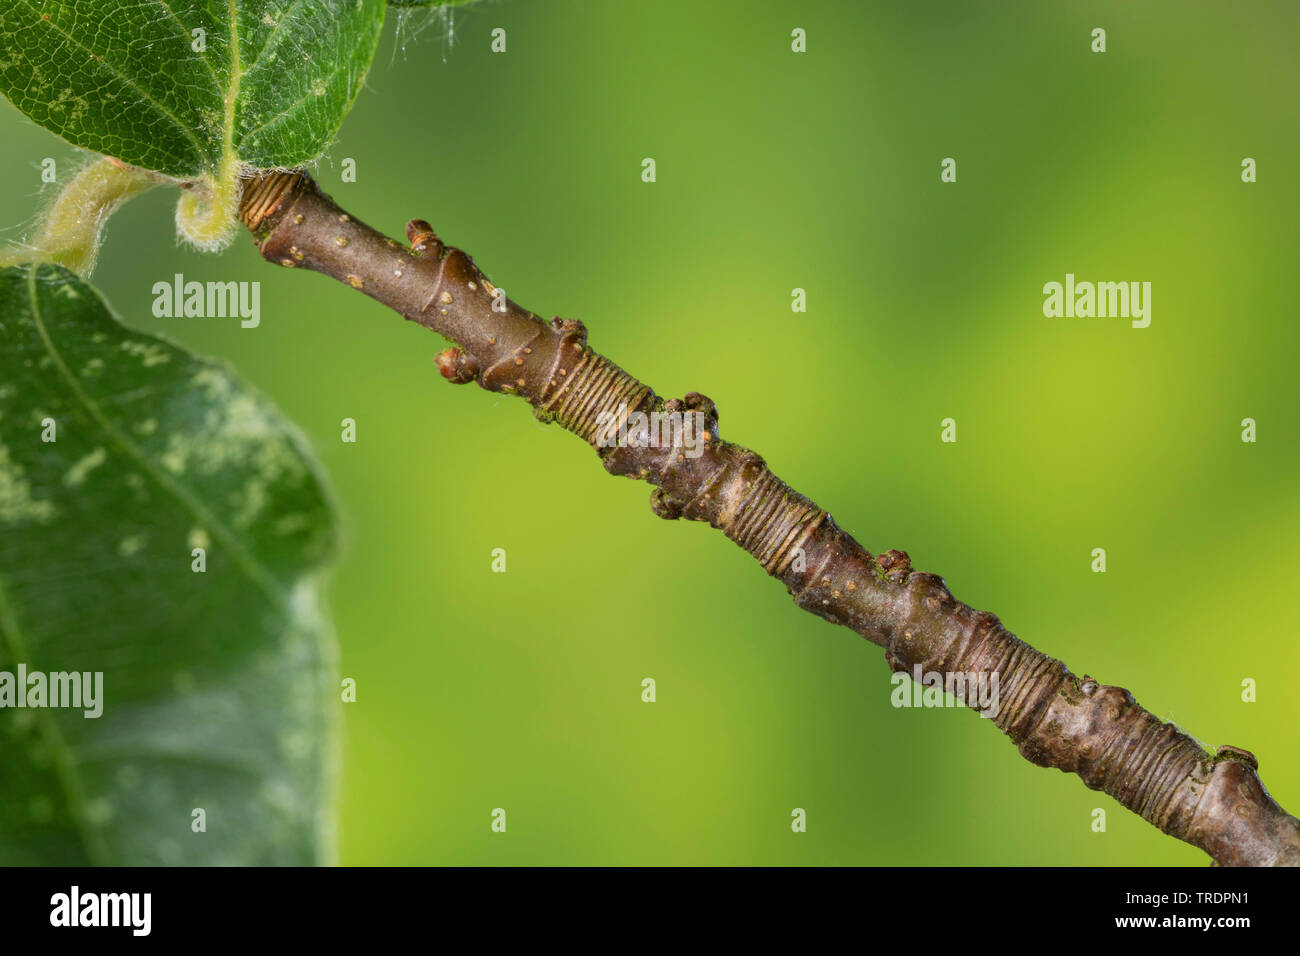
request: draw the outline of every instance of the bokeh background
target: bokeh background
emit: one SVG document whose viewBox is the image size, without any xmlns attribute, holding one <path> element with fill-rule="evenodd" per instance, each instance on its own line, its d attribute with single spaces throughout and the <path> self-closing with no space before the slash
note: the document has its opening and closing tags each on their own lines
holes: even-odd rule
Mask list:
<svg viewBox="0 0 1300 956">
<path fill-rule="evenodd" d="M 719 403 L 723 435 L 751 446 L 874 551 L 895 547 L 1072 670 L 1131 688 L 1145 706 L 1205 741 L 1253 749 L 1273 795 L 1300 810 L 1300 633 L 1296 265 L 1299 133 L 1295 3 L 766 3 L 505 1 L 391 19 L 366 87 L 317 176 L 351 212 L 396 236 L 414 215 L 469 252 L 511 297 L 542 314 L 582 317 L 593 345 L 668 396 L 700 389 Z M 113 220 L 95 281 L 128 321 L 229 361 L 303 427 L 329 472 L 343 515 L 345 550 L 329 587 L 344 674 L 358 680 L 358 702 L 344 707 L 338 846 L 342 864 L 1204 864 L 1206 859 L 1067 775 L 1030 766 L 991 725 L 960 709 L 893 709 L 882 651 L 797 609 L 745 554 L 705 526 L 654 519 L 645 484 L 610 480 L 578 440 L 536 423 L 522 402 L 444 383 L 431 362 L 443 341 L 325 278 L 266 266 L 245 237 L 221 257 L 176 246 L 171 223 L 175 194 L 155 190 Z M 41 203 L 40 159 L 74 162 L 72 149 L 0 105 L 0 220 L 16 238 Z M 1140 331 L 1117 319 L 1044 319 L 1041 287 L 1069 272 L 1083 279 L 1152 281 L 1153 324 Z M 262 326 L 244 331 L 235 320 L 153 318 L 151 285 L 172 276 L 262 282 Z M 958 182 L 939 182 L 942 158 L 957 158 Z M 939 442 L 942 418 L 958 421 L 958 443 Z M 340 442 L 341 418 L 358 421 L 358 443 Z M 508 810 L 507 834 L 489 831 L 494 807 Z M 1091 573 L 1092 548 L 1107 548 L 1108 572 Z M 1258 420 L 1258 443 L 1241 442 L 1241 419 Z M 807 30 L 807 54 L 790 52 L 792 28 Z M 1107 53 L 1090 52 L 1092 28 L 1107 29 Z M 808 312 L 791 313 L 792 288 L 807 289 Z M 1245 156 L 1258 160 L 1258 183 L 1240 181 Z M 658 702 L 641 703 L 642 678 L 657 680 Z M 790 832 L 793 807 L 808 812 L 807 833 Z M 507 53 L 489 52 L 495 27 L 507 30 Z M 642 158 L 657 160 L 657 183 L 641 182 Z M 507 573 L 490 572 L 492 549 L 506 549 Z M 1242 679 L 1258 681 L 1258 702 L 1241 702 Z M 342 159 L 356 159 L 357 182 L 341 183 Z M 1108 811 L 1106 833 L 1091 831 L 1094 807 Z"/>
</svg>

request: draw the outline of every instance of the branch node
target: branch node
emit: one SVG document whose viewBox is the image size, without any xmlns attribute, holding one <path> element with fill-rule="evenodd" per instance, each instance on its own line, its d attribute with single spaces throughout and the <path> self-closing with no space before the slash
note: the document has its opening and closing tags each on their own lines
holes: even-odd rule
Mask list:
<svg viewBox="0 0 1300 956">
<path fill-rule="evenodd" d="M 896 584 L 903 584 L 912 571 L 909 555 L 904 551 L 892 549 L 882 553 L 876 557 L 876 563 L 884 579 Z"/>
<path fill-rule="evenodd" d="M 452 346 L 438 353 L 435 359 L 440 374 L 446 379 L 454 384 L 466 384 L 474 380 L 480 370 L 476 361 L 465 353 L 460 347 Z"/>
<path fill-rule="evenodd" d="M 260 234 L 266 220 L 281 208 L 287 199 L 301 191 L 313 187 L 310 180 L 296 172 L 274 172 L 263 176 L 254 177 L 245 181 L 239 209 L 240 218 L 257 239 L 265 238 Z M 302 219 L 298 218 L 294 224 L 301 224 Z"/>
<path fill-rule="evenodd" d="M 412 219 L 407 223 L 405 231 L 413 254 L 423 256 L 427 251 L 428 245 L 432 242 L 438 242 L 437 237 L 432 227 L 427 221 L 420 219 Z"/>
<path fill-rule="evenodd" d="M 1238 761 L 1246 764 L 1254 770 L 1259 770 L 1258 759 L 1253 753 L 1244 749 L 1229 745 L 1223 745 L 1218 748 L 1215 756 L 1217 760 L 1229 759 Z"/>
<path fill-rule="evenodd" d="M 580 320 L 570 318 L 562 319 L 556 315 L 551 321 L 552 328 L 564 333 L 572 340 L 583 346 L 586 345 L 588 332 L 584 324 Z"/>
<path fill-rule="evenodd" d="M 666 520 L 675 520 L 681 516 L 683 507 L 682 503 L 673 498 L 660 487 L 656 487 L 652 490 L 650 498 L 652 511 L 658 516 Z"/>
</svg>

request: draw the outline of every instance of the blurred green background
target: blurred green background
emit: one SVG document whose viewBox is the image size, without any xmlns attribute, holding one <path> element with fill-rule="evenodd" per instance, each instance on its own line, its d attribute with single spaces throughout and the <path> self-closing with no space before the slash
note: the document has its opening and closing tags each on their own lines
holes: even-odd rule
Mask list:
<svg viewBox="0 0 1300 956">
<path fill-rule="evenodd" d="M 1131 688 L 1141 703 L 1205 741 L 1253 749 L 1273 796 L 1300 811 L 1297 440 L 1295 276 L 1298 142 L 1295 3 L 811 3 L 504 1 L 438 14 L 392 14 L 366 88 L 317 176 L 347 209 L 395 236 L 416 215 L 469 252 L 512 298 L 542 314 L 582 317 L 593 345 L 667 396 L 700 389 L 720 405 L 723 436 L 748 444 L 874 551 L 895 547 L 1072 670 Z M 127 321 L 229 361 L 300 424 L 330 472 L 344 518 L 346 549 L 330 586 L 344 675 L 358 680 L 358 702 L 345 706 L 338 855 L 344 864 L 1193 864 L 1208 860 L 1067 775 L 1030 766 L 1004 737 L 968 711 L 895 709 L 882 651 L 797 609 L 745 554 L 705 526 L 654 519 L 645 484 L 610 480 L 578 440 L 535 422 L 522 402 L 444 383 L 431 362 L 443 341 L 326 278 L 266 266 L 245 236 L 219 258 L 175 245 L 171 193 L 157 190 L 115 217 L 95 280 Z M 41 203 L 40 159 L 74 162 L 73 150 L 2 105 L 0 220 L 16 238 Z M 177 272 L 192 280 L 261 280 L 262 326 L 246 331 L 234 320 L 153 318 L 151 284 Z M 1045 319 L 1041 287 L 1069 272 L 1081 279 L 1153 282 L 1153 324 L 1141 331 L 1119 319 Z M 341 418 L 358 421 L 358 443 L 339 441 Z M 939 442 L 942 418 L 958 421 L 958 443 Z M 940 183 L 942 158 L 958 160 L 958 182 Z M 1241 442 L 1241 419 L 1258 420 L 1258 444 Z M 1242 184 L 1240 162 L 1257 159 L 1259 182 Z M 1107 29 L 1107 53 L 1090 52 L 1092 28 Z M 792 288 L 807 289 L 808 312 L 791 313 Z M 793 807 L 808 811 L 807 833 L 790 832 Z M 790 52 L 792 28 L 807 30 L 807 53 Z M 658 702 L 641 703 L 642 678 L 657 680 Z M 1107 549 L 1108 572 L 1089 570 L 1094 547 Z M 1258 681 L 1258 702 L 1241 702 L 1242 678 Z M 641 182 L 642 158 L 657 160 L 657 183 Z M 490 832 L 495 807 L 509 813 L 505 835 Z M 507 53 L 489 51 L 495 27 L 507 30 Z M 492 549 L 506 549 L 507 573 L 491 573 Z M 1108 811 L 1106 833 L 1091 831 L 1094 806 Z M 340 181 L 344 158 L 356 159 L 356 183 Z"/>
</svg>

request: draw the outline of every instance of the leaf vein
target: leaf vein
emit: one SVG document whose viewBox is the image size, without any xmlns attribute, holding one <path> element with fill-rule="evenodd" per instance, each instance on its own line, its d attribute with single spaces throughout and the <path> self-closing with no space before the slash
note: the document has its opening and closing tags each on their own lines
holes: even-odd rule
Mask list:
<svg viewBox="0 0 1300 956">
<path fill-rule="evenodd" d="M 53 22 L 53 20 L 44 20 L 46 24 L 70 43 L 92 58 L 94 62 L 150 103 L 166 118 L 171 122 L 196 149 L 201 162 L 204 153 L 203 146 L 190 129 L 186 126 L 166 107 L 106 60 L 99 58 L 87 47 Z M 34 13 L 40 14 L 39 9 L 29 0 L 19 0 Z"/>
<path fill-rule="evenodd" d="M 228 549 L 241 569 L 277 610 L 286 613 L 289 597 L 274 577 L 222 522 L 196 499 L 188 490 L 159 471 L 152 461 L 119 429 L 111 422 L 95 400 L 84 390 L 79 380 L 71 371 L 49 333 L 42 316 L 38 298 L 37 275 L 38 267 L 29 268 L 29 294 L 33 320 L 46 351 L 74 396 L 105 434 L 132 458 L 159 488 L 171 496 Z"/>
</svg>

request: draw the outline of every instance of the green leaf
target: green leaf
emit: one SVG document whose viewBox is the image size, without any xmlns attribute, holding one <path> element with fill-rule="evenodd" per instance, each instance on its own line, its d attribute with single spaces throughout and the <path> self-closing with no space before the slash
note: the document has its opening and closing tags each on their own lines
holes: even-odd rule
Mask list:
<svg viewBox="0 0 1300 956">
<path fill-rule="evenodd" d="M 198 359 L 164 340 L 124 328 L 94 289 L 60 266 L 48 265 L 0 269 L 0 705 L 0 864 L 303 864 L 327 861 L 335 698 L 331 634 L 316 604 L 320 570 L 334 549 L 332 510 L 305 446 L 272 406 L 216 363 Z M 86 717 L 84 709 L 19 707 L 4 699 L 4 674 L 17 675 L 19 664 L 29 673 L 102 672 L 101 717 Z M 195 809 L 203 809 L 207 832 L 194 832 Z M 206 570 L 194 571 L 201 547 Z"/>
<path fill-rule="evenodd" d="M 377 44 L 385 8 L 383 0 L 7 0 L 0 9 L 0 90 L 27 116 L 75 144 L 180 179 L 227 178 L 238 162 L 257 167 L 294 167 L 316 158 L 328 146 L 361 86 Z"/>
</svg>

